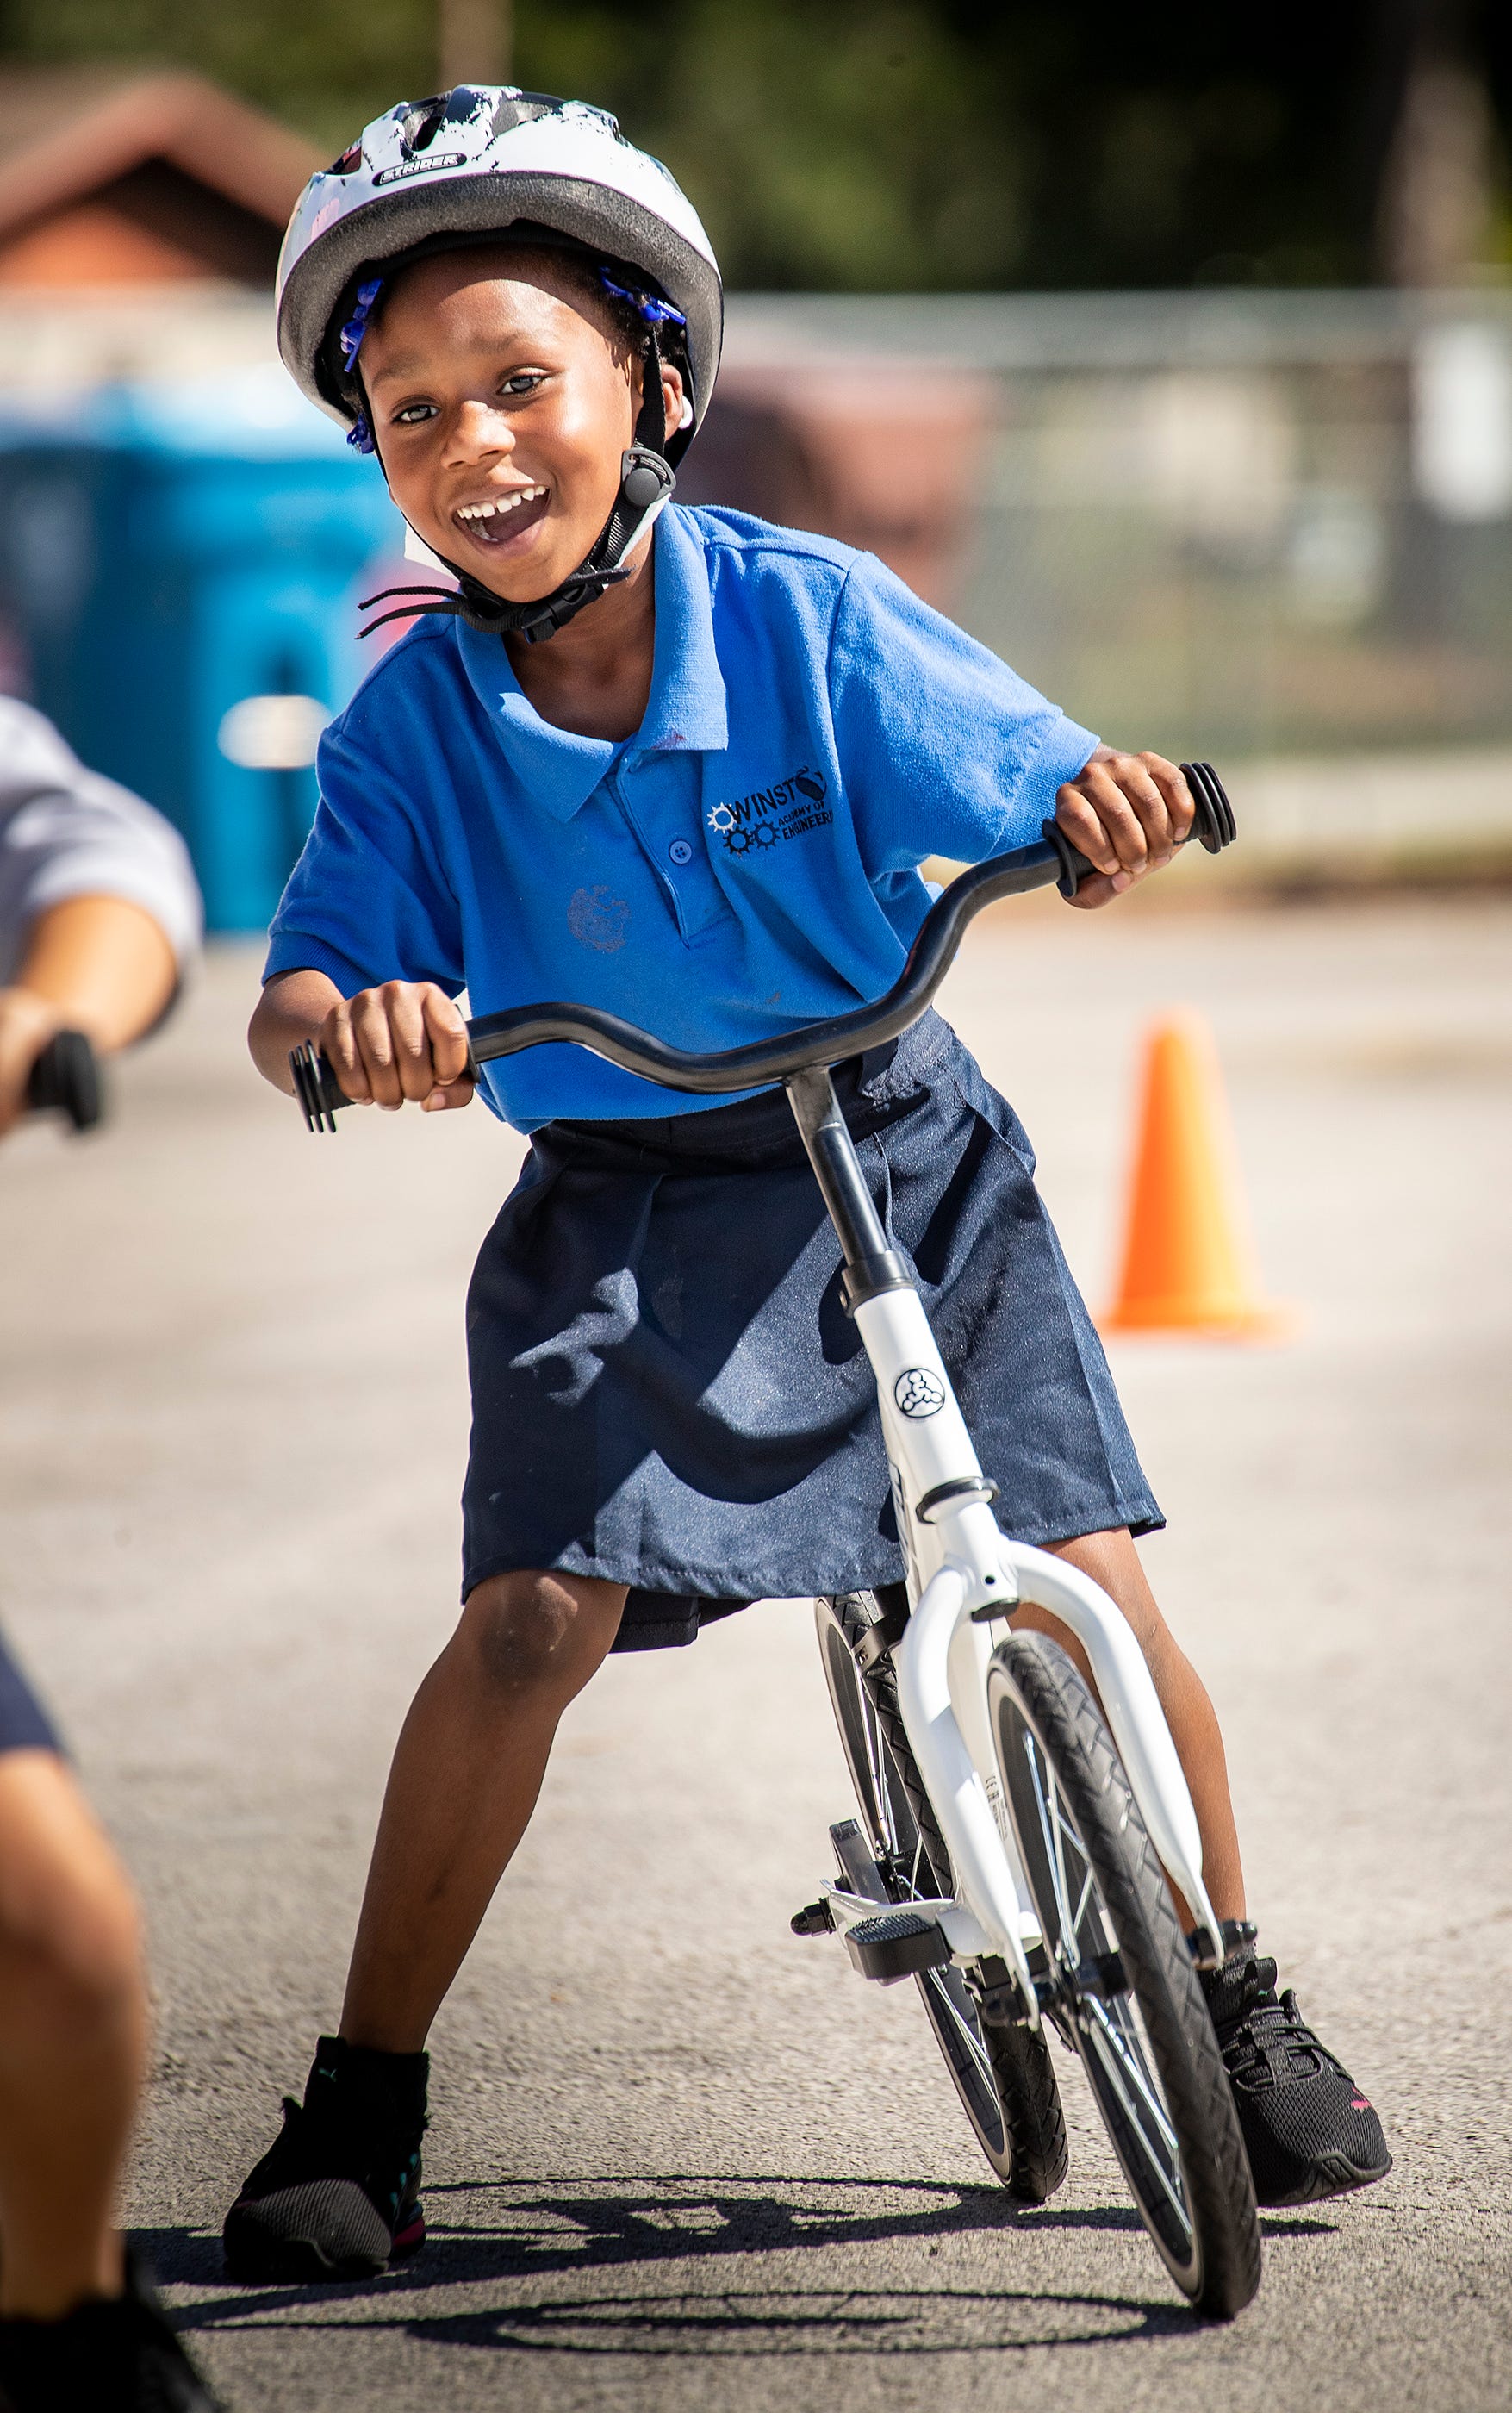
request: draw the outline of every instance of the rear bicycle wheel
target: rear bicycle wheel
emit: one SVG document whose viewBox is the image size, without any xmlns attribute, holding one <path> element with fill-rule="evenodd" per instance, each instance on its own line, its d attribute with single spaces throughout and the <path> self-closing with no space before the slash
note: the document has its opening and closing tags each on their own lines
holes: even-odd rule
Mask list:
<svg viewBox="0 0 1512 2413">
<path fill-rule="evenodd" d="M 949 1858 L 907 1742 L 890 1667 L 881 1666 L 863 1679 L 853 1652 L 878 1610 L 871 1593 L 860 1592 L 816 1600 L 816 1625 L 827 1682 L 864 1827 L 891 1902 L 953 1894 Z M 1045 2036 L 1021 2024 L 985 2021 L 959 1968 L 951 1964 L 919 1973 L 916 1979 L 928 2018 L 976 2140 L 993 2171 L 1016 2200 L 1041 2203 L 1063 2183 L 1067 2168 L 1065 2131 L 1055 2077 Z"/>
<path fill-rule="evenodd" d="M 1253 2298 L 1262 2271 L 1254 2188 L 1227 2076 L 1170 1891 L 1094 1701 L 1068 1656 L 1044 1636 L 1012 1634 L 994 1654 L 987 1678 L 990 1718 L 1008 1809 L 1048 1954 L 1057 2025 L 1074 2047 L 1146 2228 L 1173 2280 L 1199 2313 L 1230 2319 Z"/>
</svg>

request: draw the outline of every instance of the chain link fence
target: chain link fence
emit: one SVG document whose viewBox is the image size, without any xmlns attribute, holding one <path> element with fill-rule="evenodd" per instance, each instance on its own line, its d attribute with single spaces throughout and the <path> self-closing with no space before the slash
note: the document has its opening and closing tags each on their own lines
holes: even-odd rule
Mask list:
<svg viewBox="0 0 1512 2413">
<path fill-rule="evenodd" d="M 737 375 L 771 375 L 789 363 L 916 384 L 922 404 L 968 379 L 981 406 L 946 601 L 970 629 L 1091 726 L 1133 742 L 1229 759 L 1512 746 L 1512 296 L 1493 291 L 1436 297 L 1359 292 L 873 299 L 739 296 L 731 304 L 729 361 Z M 893 466 L 900 496 L 921 471 L 903 432 Z"/>
</svg>

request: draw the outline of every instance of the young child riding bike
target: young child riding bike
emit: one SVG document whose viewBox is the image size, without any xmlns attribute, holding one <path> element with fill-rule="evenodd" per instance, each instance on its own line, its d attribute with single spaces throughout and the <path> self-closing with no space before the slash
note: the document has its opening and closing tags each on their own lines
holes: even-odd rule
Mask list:
<svg viewBox="0 0 1512 2413">
<path fill-rule="evenodd" d="M 729 512 L 671 504 L 673 471 L 710 406 L 723 328 L 720 275 L 699 220 L 670 177 L 595 109 L 504 89 L 465 87 L 381 117 L 301 200 L 280 269 L 279 345 L 299 384 L 372 452 L 409 527 L 459 585 L 404 596 L 421 614 L 325 735 L 316 824 L 277 914 L 250 1047 L 267 1079 L 288 1091 L 290 1049 L 316 1041 L 352 1100 L 448 1111 L 472 1100 L 459 992 L 478 1014 L 556 997 L 606 1009 L 691 1050 L 765 1039 L 879 997 L 894 981 L 931 901 L 917 866 L 933 852 L 973 862 L 1033 839 L 1050 812 L 1096 868 L 1077 902 L 1100 907 L 1171 858 L 1194 805 L 1172 763 L 1103 747 L 865 555 Z M 464 1494 L 462 1617 L 406 1717 L 390 1772 L 339 2026 L 226 2220 L 228 2267 L 242 2281 L 375 2273 L 423 2242 L 419 2182 L 430 2026 L 533 1812 L 560 1716 L 610 1651 L 691 1642 L 704 1618 L 765 1598 L 896 1584 L 903 1572 L 870 1367 L 839 1302 L 838 1251 L 782 1091 L 713 1102 L 668 1092 L 565 1044 L 487 1068 L 484 1103 L 532 1138 L 526 1167 L 482 1248 L 467 1304 L 474 1429 Z M 1141 1643 L 1190 1785 L 1229 1959 L 1205 1980 L 1262 2203 L 1300 2202 L 1376 2179 L 1390 2167 L 1378 2119 L 1254 1948 L 1216 1717 L 1150 1594 L 1132 1537 L 1160 1526 L 1101 1352 L 1034 1186 L 1028 1139 L 947 1024 L 932 1012 L 899 1042 L 837 1069 L 836 1085 L 890 1237 L 911 1262 L 1007 1532 L 1063 1554 L 1112 1594 Z"/>
</svg>

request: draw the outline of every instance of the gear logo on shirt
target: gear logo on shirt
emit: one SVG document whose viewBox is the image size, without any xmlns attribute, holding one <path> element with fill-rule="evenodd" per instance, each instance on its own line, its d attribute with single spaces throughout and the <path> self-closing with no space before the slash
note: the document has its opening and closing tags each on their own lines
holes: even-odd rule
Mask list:
<svg viewBox="0 0 1512 2413">
<path fill-rule="evenodd" d="M 708 814 L 708 826 L 731 856 L 738 857 L 766 851 L 829 824 L 834 817 L 827 803 L 828 783 L 823 773 L 805 765 L 766 789 L 759 789 L 736 801 L 717 803 Z"/>
</svg>

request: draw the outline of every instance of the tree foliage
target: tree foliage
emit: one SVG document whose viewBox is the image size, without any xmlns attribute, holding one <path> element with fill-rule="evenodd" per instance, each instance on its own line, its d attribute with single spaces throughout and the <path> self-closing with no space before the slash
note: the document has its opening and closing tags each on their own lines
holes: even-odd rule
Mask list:
<svg viewBox="0 0 1512 2413">
<path fill-rule="evenodd" d="M 617 111 L 629 135 L 663 156 L 703 210 L 735 286 L 896 289 L 1347 282 L 1368 273 L 1372 202 L 1403 26 L 1435 0 L 1273 0 L 1269 10 L 1226 10 L 1182 0 L 1142 10 L 1105 0 L 516 0 L 516 80 L 530 87 L 590 97 Z M 13 60 L 135 59 L 192 65 L 340 149 L 361 123 L 396 98 L 434 88 L 435 0 L 241 0 L 215 9 L 200 0 L 0 0 L 0 48 Z M 1490 0 L 1468 0 L 1458 39 L 1484 66 L 1505 126 L 1512 85 L 1512 14 Z"/>
</svg>

